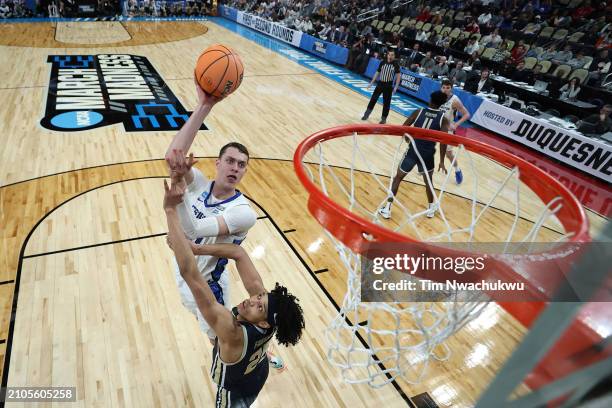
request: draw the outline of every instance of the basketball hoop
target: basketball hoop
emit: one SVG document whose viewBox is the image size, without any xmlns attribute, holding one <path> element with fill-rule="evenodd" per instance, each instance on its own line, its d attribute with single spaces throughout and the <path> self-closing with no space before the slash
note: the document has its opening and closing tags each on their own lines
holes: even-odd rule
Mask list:
<svg viewBox="0 0 612 408">
<path fill-rule="evenodd" d="M 309 193 L 308 210 L 326 230 L 348 271 L 347 292 L 339 312 L 326 331 L 328 343 L 328 360 L 341 369 L 345 381 L 352 383 L 365 382 L 375 387 L 382 386 L 400 376 L 409 383 L 418 383 L 424 374 L 430 359 L 445 360 L 451 354 L 444 341 L 478 315 L 487 304 L 481 296 L 458 300 L 455 293 L 449 293 L 443 302 L 417 303 L 408 305 L 396 302 L 384 303 L 367 303 L 361 301 L 361 257 L 374 244 L 414 244 L 426 247 L 429 253 L 449 251 L 438 243 L 442 240 L 452 242 L 458 231 L 473 239 L 476 226 L 496 198 L 514 182 L 515 186 L 515 217 L 504 242 L 513 240 L 514 231 L 520 212 L 520 184 L 528 187 L 543 203 L 543 210 L 532 221 L 534 225 L 522 241 L 534 241 L 542 227 L 552 219 L 556 219 L 564 231 L 559 241 L 573 243 L 589 241 L 587 217 L 581 205 L 571 192 L 555 179 L 535 166 L 498 148 L 470 139 L 443 132 L 405 126 L 364 124 L 340 126 L 320 131 L 305 139 L 298 147 L 294 155 L 294 167 L 300 181 Z M 391 176 L 397 167 L 400 153 L 405 148 L 404 137 L 414 146 L 414 138 L 433 141 L 459 147 L 459 155 L 467 155 L 475 175 L 477 170 L 470 154 L 483 156 L 507 169 L 508 174 L 488 202 L 479 204 L 483 210 L 476 211 L 478 177 L 474 181 L 474 191 L 471 221 L 467 227 L 453 230 L 445 217 L 444 206 L 440 204 L 440 213 L 447 230 L 435 237 L 424 238 L 415 226 L 416 237 L 406 235 L 399 226 L 394 230 L 381 224 L 377 214 L 378 205 L 360 202 L 355 195 L 355 179 L 358 172 L 372 177 L 367 189 L 381 188 L 387 194 L 389 187 L 381 179 Z M 386 136 L 398 136 L 391 172 L 383 176 L 370 163 L 371 154 L 364 153 L 359 140 L 368 135 L 381 139 Z M 329 164 L 323 150 L 325 144 L 352 136 L 351 165 L 342 171 L 348 172 L 343 183 L 337 173 L 340 167 Z M 525 326 L 531 324 L 545 305 L 544 301 L 527 304 L 498 302 Z M 394 204 L 404 211 L 407 219 L 402 225 L 414 224 L 426 211 L 412 213 L 396 198 Z M 435 200 L 441 204 L 446 193 L 447 175 Z M 467 249 L 458 252 L 471 255 L 475 253 Z M 304 160 L 309 153 L 312 159 L 308 165 Z M 384 337 L 390 339 L 378 344 L 376 340 Z M 329 193 L 332 188 L 338 193 L 338 198 Z M 318 185 L 314 180 L 318 169 Z"/>
</svg>

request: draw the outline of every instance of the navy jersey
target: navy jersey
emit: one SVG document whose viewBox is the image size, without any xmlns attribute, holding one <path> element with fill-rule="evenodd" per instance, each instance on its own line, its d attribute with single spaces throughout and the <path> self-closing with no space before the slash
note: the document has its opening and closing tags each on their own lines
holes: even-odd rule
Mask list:
<svg viewBox="0 0 612 408">
<path fill-rule="evenodd" d="M 425 108 L 421 109 L 412 125 L 415 127 L 442 131 L 442 124 L 445 112 L 439 109 Z M 436 142 L 414 138 L 414 140 L 419 153 L 435 151 Z"/>
<path fill-rule="evenodd" d="M 213 351 L 213 361 L 211 371 L 212 378 L 219 388 L 223 388 L 233 394 L 244 396 L 257 395 L 263 386 L 267 378 L 269 369 L 269 364 L 267 358 L 267 351 L 269 342 L 275 333 L 275 329 L 263 329 L 253 324 L 240 321 L 244 336 L 244 345 L 241 357 L 237 362 L 231 364 L 225 363 L 220 359 L 218 337 L 215 341 L 215 345 Z M 235 317 L 237 314 L 237 307 L 232 310 Z"/>
</svg>

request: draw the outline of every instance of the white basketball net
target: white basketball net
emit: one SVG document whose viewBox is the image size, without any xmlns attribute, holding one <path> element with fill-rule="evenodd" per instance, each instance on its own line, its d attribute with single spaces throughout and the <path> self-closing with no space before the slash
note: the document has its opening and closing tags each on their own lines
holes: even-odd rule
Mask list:
<svg viewBox="0 0 612 408">
<path fill-rule="evenodd" d="M 338 314 L 327 328 L 328 360 L 341 369 L 344 380 L 349 383 L 367 383 L 374 387 L 381 387 L 401 376 L 405 382 L 414 384 L 421 381 L 432 358 L 440 362 L 451 357 L 451 350 L 444 341 L 477 316 L 487 305 L 486 298 L 479 294 L 470 299 L 461 298 L 461 302 L 455 300 L 456 293 L 448 293 L 444 302 L 390 303 L 361 303 L 361 257 L 327 232 L 348 272 L 346 294 Z M 425 236 L 415 223 L 426 214 L 427 208 L 412 213 L 396 196 L 393 206 L 398 225 L 392 229 L 403 234 L 409 228 L 418 240 L 429 242 L 450 242 L 460 233 L 463 241 L 473 242 L 477 225 L 503 191 L 514 198 L 514 218 L 503 242 L 533 242 L 546 222 L 556 222 L 555 215 L 561 207 L 560 197 L 545 204 L 538 215 L 530 214 L 533 224 L 526 236 L 515 238 L 515 230 L 521 214 L 520 201 L 520 182 L 517 168 L 507 169 L 507 175 L 498 184 L 486 201 L 478 202 L 479 184 L 483 176 L 478 173 L 472 154 L 461 145 L 455 149 L 455 159 L 468 164 L 470 172 L 471 197 L 465 199 L 465 206 L 470 205 L 470 222 L 466 225 L 453 228 L 445 215 L 445 197 L 452 171 L 448 172 L 434 196 L 439 206 L 438 214 L 445 226 L 444 232 L 431 236 Z M 329 163 L 324 155 L 324 143 L 320 142 L 309 154 L 308 158 L 318 157 L 318 178 L 308 166 L 304 165 L 313 183 L 317 179 L 321 190 L 336 201 L 347 202 L 349 210 L 367 218 L 378 225 L 383 223 L 376 210 L 386 202 L 385 197 L 376 209 L 360 203 L 356 196 L 356 174 L 369 174 L 368 190 L 380 189 L 386 197 L 390 192 L 390 181 L 394 176 L 403 152 L 409 147 L 400 137 L 387 177 L 378 175 L 360 146 L 361 136 L 354 134 L 352 138 L 352 155 L 348 180 L 339 176 L 340 170 Z M 416 146 L 412 135 L 406 134 L 412 145 Z M 424 169 L 423 158 L 416 152 Z M 558 241 L 566 239 L 571 235 L 563 235 Z M 420 198 L 425 201 L 425 191 Z"/>
</svg>

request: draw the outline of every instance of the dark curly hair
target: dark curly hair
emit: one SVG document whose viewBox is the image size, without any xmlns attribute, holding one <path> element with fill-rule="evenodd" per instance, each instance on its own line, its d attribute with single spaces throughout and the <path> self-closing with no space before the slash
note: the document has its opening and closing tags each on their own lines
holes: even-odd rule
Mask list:
<svg viewBox="0 0 612 408">
<path fill-rule="evenodd" d="M 276 283 L 275 288 L 270 292 L 276 295 L 278 303 L 278 313 L 276 317 L 276 339 L 278 343 L 287 346 L 297 344 L 301 337 L 302 331 L 305 327 L 305 323 L 302 309 L 297 298 L 288 292 L 287 288 Z"/>
</svg>

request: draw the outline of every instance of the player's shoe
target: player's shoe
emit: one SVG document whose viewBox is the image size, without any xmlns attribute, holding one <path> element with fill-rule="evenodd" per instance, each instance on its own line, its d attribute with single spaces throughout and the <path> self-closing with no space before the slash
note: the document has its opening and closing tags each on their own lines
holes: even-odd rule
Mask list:
<svg viewBox="0 0 612 408">
<path fill-rule="evenodd" d="M 455 171 L 455 176 L 456 184 L 459 185 L 463 182 L 463 175 L 461 170 L 459 169 Z"/>
<path fill-rule="evenodd" d="M 391 210 L 389 207 L 385 206 L 383 207 L 381 207 L 378 211 L 381 216 L 386 219 L 390 219 L 391 217 Z"/>
<path fill-rule="evenodd" d="M 438 204 L 436 203 L 431 203 L 433 204 L 429 204 L 429 207 L 426 213 L 427 218 L 433 218 L 438 208 Z"/>
<path fill-rule="evenodd" d="M 382 117 L 379 123 L 380 124 L 386 124 L 386 117 Z"/>
<path fill-rule="evenodd" d="M 284 361 L 280 357 L 275 355 L 270 352 L 267 352 L 267 356 L 270 367 L 274 368 L 277 372 L 281 372 L 285 370 L 286 368 Z"/>
</svg>

